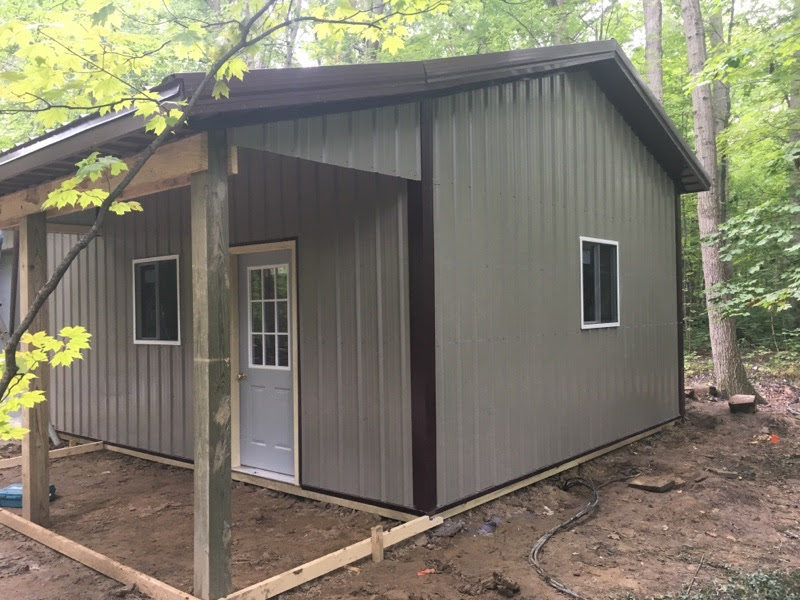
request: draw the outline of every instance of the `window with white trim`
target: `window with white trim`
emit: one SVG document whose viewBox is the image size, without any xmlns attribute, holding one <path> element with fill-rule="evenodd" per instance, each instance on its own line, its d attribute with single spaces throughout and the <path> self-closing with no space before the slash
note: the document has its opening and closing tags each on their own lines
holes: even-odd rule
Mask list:
<svg viewBox="0 0 800 600">
<path fill-rule="evenodd" d="M 617 241 L 580 237 L 581 257 L 581 323 L 583 329 L 619 326 L 619 259 L 618 255 L 619 245 Z"/>
<path fill-rule="evenodd" d="M 180 344 L 179 278 L 178 255 L 139 259 L 133 260 L 134 319 L 134 344 Z"/>
</svg>

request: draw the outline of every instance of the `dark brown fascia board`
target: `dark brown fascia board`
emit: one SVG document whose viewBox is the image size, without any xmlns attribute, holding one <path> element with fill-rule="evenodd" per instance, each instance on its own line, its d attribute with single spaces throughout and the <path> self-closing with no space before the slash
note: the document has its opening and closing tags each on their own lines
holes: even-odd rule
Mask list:
<svg viewBox="0 0 800 600">
<path fill-rule="evenodd" d="M 0 154 L 0 181 L 4 181 L 37 168 L 100 145 L 123 137 L 129 134 L 142 131 L 144 127 L 144 118 L 136 115 L 133 108 L 100 116 L 92 115 L 82 117 L 8 150 Z M 165 88 L 162 94 L 164 99 L 174 99 L 181 94 L 181 85 L 173 85 Z"/>
<path fill-rule="evenodd" d="M 243 81 L 231 83 L 231 97 L 217 102 L 209 95 L 199 99 L 192 114 L 194 123 L 202 128 L 228 126 L 234 121 L 244 124 L 243 116 L 271 120 L 289 113 L 299 116 L 349 110 L 355 106 L 384 105 L 436 96 L 550 72 L 586 68 L 620 110 L 637 133 L 675 179 L 680 179 L 682 192 L 701 191 L 710 187 L 710 180 L 694 154 L 642 80 L 618 44 L 611 40 L 581 44 L 413 62 L 284 69 L 254 70 Z M 83 118 L 0 155 L 0 182 L 64 157 L 142 131 L 141 119 L 122 113 L 98 118 Z M 204 75 L 196 73 L 180 73 L 168 77 L 155 89 L 167 97 L 187 98 L 195 91 Z M 625 104 L 632 108 L 626 115 Z"/>
<path fill-rule="evenodd" d="M 618 44 L 615 53 L 615 61 L 619 67 L 619 72 L 625 76 L 629 85 L 637 92 L 641 101 L 647 109 L 644 115 L 652 115 L 660 130 L 665 133 L 671 145 L 679 150 L 684 166 L 680 174 L 681 180 L 694 178 L 694 181 L 686 181 L 694 190 L 683 189 L 684 193 L 691 191 L 705 191 L 711 188 L 711 178 L 692 149 L 669 117 L 662 105 L 655 97 L 650 89 L 639 76 L 638 72 Z M 610 96 L 608 89 L 603 89 L 605 93 Z M 600 88 L 604 88 L 603 83 L 599 82 Z M 623 117 L 628 118 L 632 116 L 623 114 Z"/>
<path fill-rule="evenodd" d="M 399 97 L 416 98 L 439 95 L 470 87 L 480 87 L 542 73 L 580 67 L 612 58 L 614 53 L 621 50 L 616 42 L 610 41 L 450 58 L 414 62 L 335 66 L 314 68 L 270 69 L 250 72 L 243 82 L 232 82 L 230 97 L 222 105 L 208 94 L 199 99 L 192 114 L 200 117 L 242 111 L 279 110 L 342 103 L 372 101 L 395 103 Z M 185 95 L 193 93 L 202 79 L 198 73 L 184 73 L 171 76 L 164 82 L 183 80 Z"/>
</svg>

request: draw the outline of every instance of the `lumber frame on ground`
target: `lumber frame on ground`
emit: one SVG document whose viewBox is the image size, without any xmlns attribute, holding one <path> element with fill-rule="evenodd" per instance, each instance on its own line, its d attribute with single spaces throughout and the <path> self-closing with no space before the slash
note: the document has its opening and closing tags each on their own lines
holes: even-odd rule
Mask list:
<svg viewBox="0 0 800 600">
<path fill-rule="evenodd" d="M 371 537 L 277 575 L 226 596 L 224 600 L 267 600 L 352 563 L 372 555 L 373 551 L 373 539 Z M 443 523 L 442 517 L 438 516 L 433 517 L 423 516 L 397 526 L 383 533 L 383 547 L 387 548 L 424 532 Z"/>
<path fill-rule="evenodd" d="M 4 509 L 0 509 L 0 523 L 5 526 L 42 544 L 84 565 L 125 585 L 136 585 L 138 589 L 147 594 L 154 600 L 199 600 L 193 596 L 150 576 L 136 570 L 29 521 Z"/>
<path fill-rule="evenodd" d="M 101 441 L 95 441 L 74 446 L 54 449 L 50 451 L 48 456 L 50 460 L 60 458 L 88 453 L 98 451 L 104 449 L 105 444 Z M 0 459 L 0 470 L 22 465 L 22 456 Z"/>
<path fill-rule="evenodd" d="M 384 549 L 425 532 L 443 523 L 446 519 L 481 505 L 625 446 L 658 433 L 673 422 L 670 421 L 557 466 L 446 510 L 434 516 L 420 516 L 384 532 L 379 528 L 373 528 L 370 537 L 225 596 L 222 600 L 267 600 L 369 556 L 376 560 L 380 559 Z M 0 508 L 0 524 L 5 525 L 99 572 L 125 584 L 134 584 L 157 600 L 200 600 L 156 579 L 130 568 Z M 95 441 L 92 446 L 172 466 L 193 469 L 193 464 Z M 87 439 L 63 433 L 63 439 L 81 441 Z M 252 479 L 261 479 L 253 476 L 246 476 Z"/>
</svg>

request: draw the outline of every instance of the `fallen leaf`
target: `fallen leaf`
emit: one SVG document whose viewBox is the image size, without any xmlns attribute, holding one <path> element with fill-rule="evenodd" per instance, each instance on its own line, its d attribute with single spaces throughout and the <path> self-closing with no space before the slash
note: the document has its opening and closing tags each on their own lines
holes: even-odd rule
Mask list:
<svg viewBox="0 0 800 600">
<path fill-rule="evenodd" d="M 706 531 L 705 534 L 713 538 L 715 538 L 719 536 L 715 533 L 710 531 Z"/>
</svg>

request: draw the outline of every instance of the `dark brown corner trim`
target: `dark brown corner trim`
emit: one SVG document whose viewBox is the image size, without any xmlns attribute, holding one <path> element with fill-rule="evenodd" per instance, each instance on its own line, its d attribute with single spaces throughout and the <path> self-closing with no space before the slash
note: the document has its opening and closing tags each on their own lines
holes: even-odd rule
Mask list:
<svg viewBox="0 0 800 600">
<path fill-rule="evenodd" d="M 425 100 L 420 103 L 420 131 L 421 181 L 408 181 L 409 308 L 410 316 L 410 356 L 413 502 L 415 509 L 426 513 L 436 509 L 437 501 L 435 331 L 435 301 L 433 203 L 433 101 Z"/>
<path fill-rule="evenodd" d="M 677 300 L 677 323 L 678 345 L 678 390 L 679 414 L 683 417 L 686 411 L 685 403 L 684 342 L 684 309 L 682 244 L 681 211 L 682 207 L 680 186 L 676 181 L 675 186 L 675 233 L 676 255 L 676 278 Z"/>
</svg>

